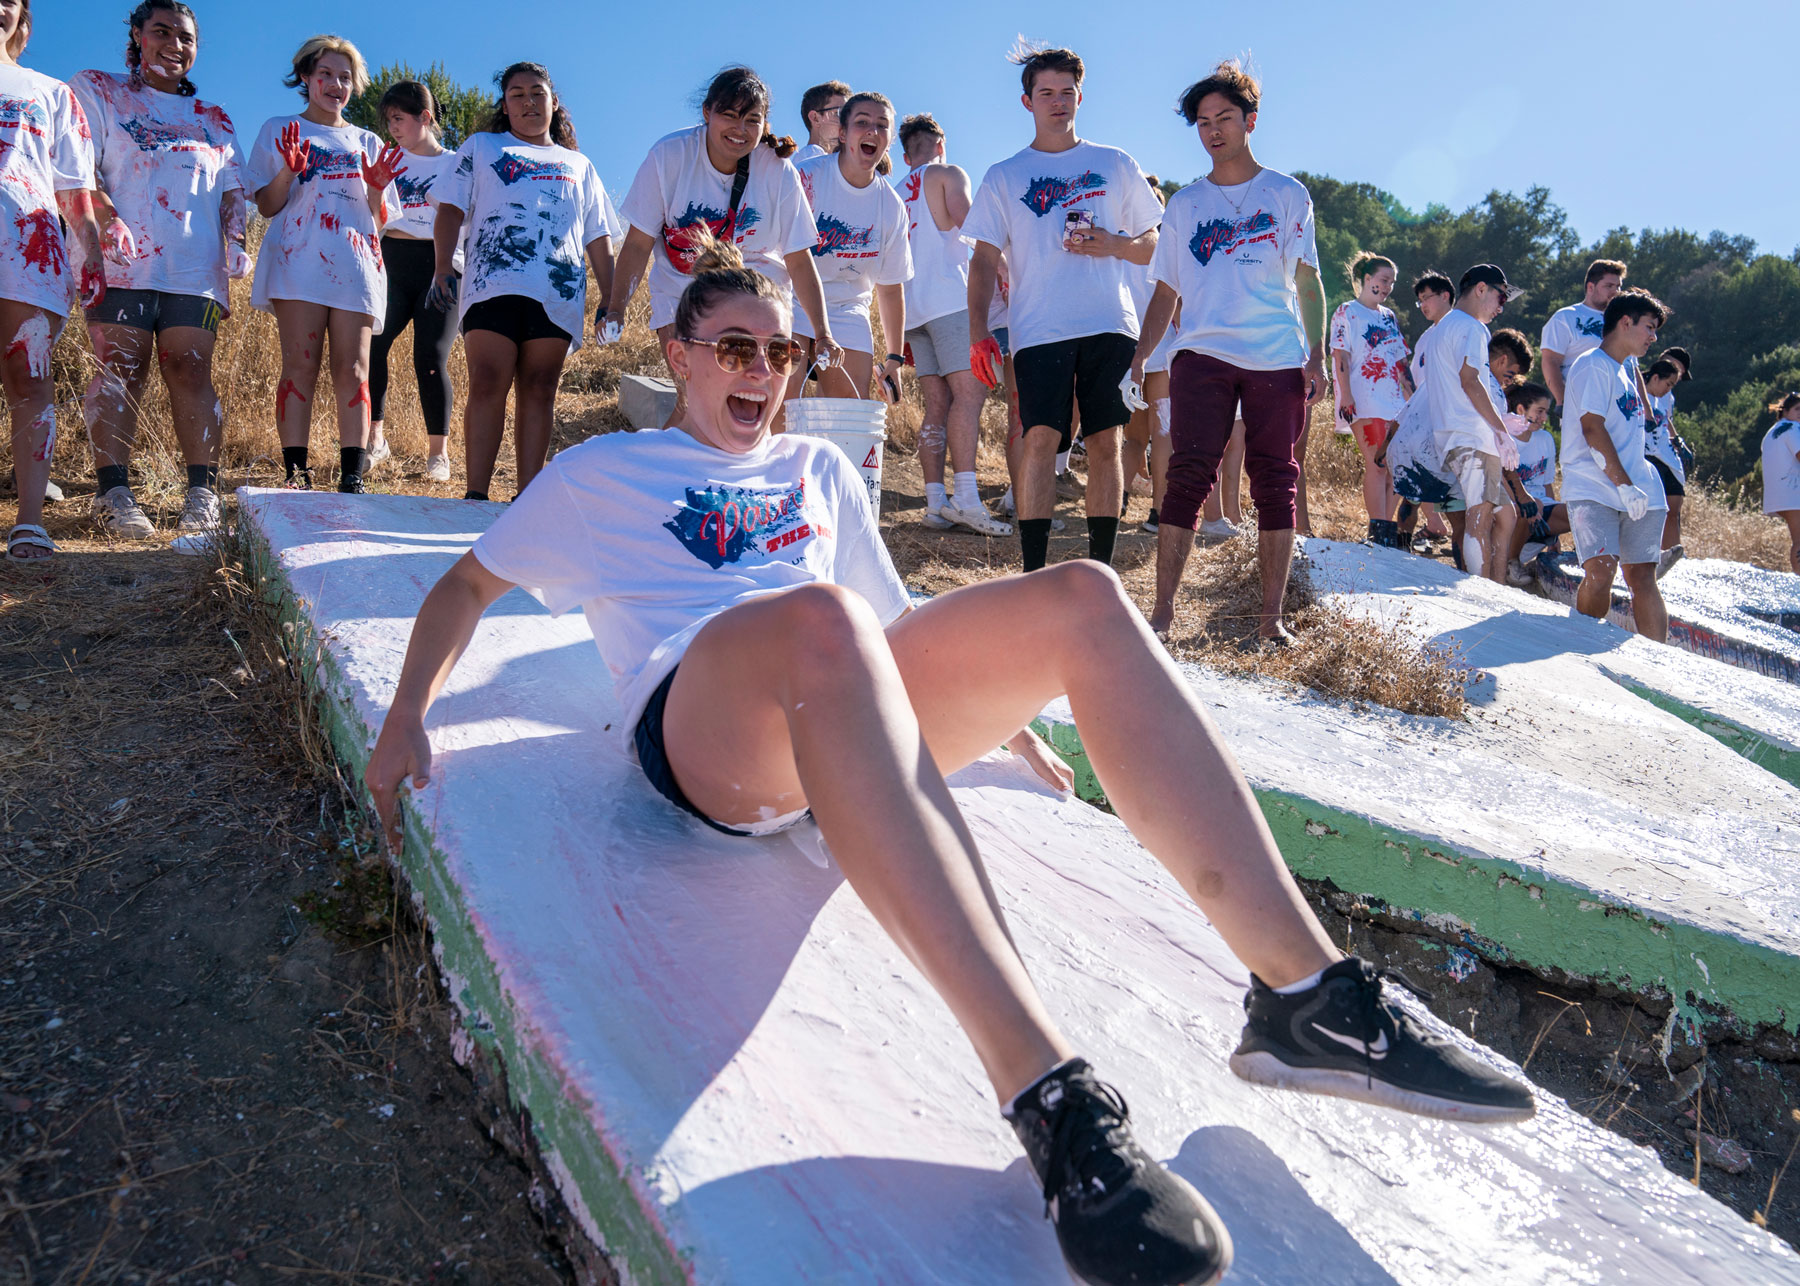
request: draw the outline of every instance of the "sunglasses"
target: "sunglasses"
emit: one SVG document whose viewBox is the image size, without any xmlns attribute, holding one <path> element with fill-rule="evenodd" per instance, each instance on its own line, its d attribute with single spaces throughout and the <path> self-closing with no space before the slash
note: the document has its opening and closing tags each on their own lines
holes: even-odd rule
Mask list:
<svg viewBox="0 0 1800 1286">
<path fill-rule="evenodd" d="M 771 371 L 778 375 L 785 374 L 803 358 L 804 348 L 800 340 L 778 336 L 764 342 L 745 334 L 730 334 L 711 340 L 684 338 L 682 342 L 709 346 L 713 349 L 716 362 L 725 373 L 739 374 L 753 365 L 759 352 L 766 356 Z"/>
</svg>

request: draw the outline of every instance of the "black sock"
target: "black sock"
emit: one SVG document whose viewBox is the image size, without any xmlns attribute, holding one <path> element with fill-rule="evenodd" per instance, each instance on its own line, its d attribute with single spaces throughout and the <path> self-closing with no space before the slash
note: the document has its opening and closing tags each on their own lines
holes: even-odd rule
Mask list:
<svg viewBox="0 0 1800 1286">
<path fill-rule="evenodd" d="M 487 501 L 489 497 L 487 492 L 483 491 L 467 490 L 463 498 L 466 500 Z"/>
<path fill-rule="evenodd" d="M 1150 525 L 1159 525 L 1159 512 L 1157 508 L 1153 506 L 1149 511 L 1146 521 Z"/>
<path fill-rule="evenodd" d="M 117 487 L 129 487 L 128 467 L 120 465 L 104 465 L 96 468 L 98 494 L 103 495 Z"/>
<path fill-rule="evenodd" d="M 305 471 L 308 467 L 308 448 L 304 446 L 296 447 L 285 447 L 281 448 L 286 473 L 291 476 L 298 471 Z"/>
<path fill-rule="evenodd" d="M 1112 561 L 1119 519 L 1109 516 L 1090 516 L 1087 520 L 1089 540 L 1089 558 L 1110 565 Z"/>
<path fill-rule="evenodd" d="M 197 487 L 217 491 L 219 470 L 217 465 L 191 465 L 187 465 L 187 485 L 191 488 Z"/>
<path fill-rule="evenodd" d="M 1020 519 L 1018 525 L 1022 546 L 1024 570 L 1030 572 L 1044 567 L 1047 561 L 1048 546 L 1052 519 L 1041 519 Z"/>
<path fill-rule="evenodd" d="M 340 450 L 340 477 L 360 477 L 367 469 L 368 452 L 361 447 L 351 448 L 347 447 Z"/>
</svg>

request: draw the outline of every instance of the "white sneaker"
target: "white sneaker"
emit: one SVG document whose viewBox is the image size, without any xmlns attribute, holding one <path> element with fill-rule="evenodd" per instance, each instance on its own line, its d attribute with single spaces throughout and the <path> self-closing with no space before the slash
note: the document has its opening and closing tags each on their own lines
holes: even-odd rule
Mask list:
<svg viewBox="0 0 1800 1286">
<path fill-rule="evenodd" d="M 1201 538 L 1208 541 L 1223 542 L 1236 537 L 1239 533 L 1239 529 L 1227 519 L 1223 518 L 1215 520 L 1204 520 L 1200 525 L 1198 531 Z"/>
<path fill-rule="evenodd" d="M 222 506 L 218 495 L 210 488 L 195 486 L 188 488 L 183 510 L 178 521 L 178 530 L 185 533 L 203 533 L 215 531 L 220 527 L 222 518 Z"/>
<path fill-rule="evenodd" d="M 1509 561 L 1506 571 L 1506 580 L 1509 585 L 1518 588 L 1525 588 L 1531 585 L 1534 578 L 1521 561 L 1516 559 Z"/>
<path fill-rule="evenodd" d="M 368 450 L 368 467 L 371 468 L 390 458 L 392 452 L 389 444 L 384 435 Z"/>
<path fill-rule="evenodd" d="M 996 507 L 999 512 L 1009 517 L 1016 515 L 1016 507 L 1012 488 L 1011 485 L 997 503 Z"/>
<path fill-rule="evenodd" d="M 436 482 L 448 482 L 451 477 L 451 469 L 447 454 L 429 456 L 426 465 L 424 476 L 427 481 Z"/>
<path fill-rule="evenodd" d="M 923 525 L 929 528 L 937 530 L 949 530 L 955 526 L 954 521 L 944 514 L 944 509 L 949 508 L 948 504 L 942 508 L 931 506 L 928 501 L 922 521 Z"/>
<path fill-rule="evenodd" d="M 941 517 L 956 525 L 968 528 L 980 534 L 991 536 L 1009 536 L 1014 533 L 1012 526 L 995 518 L 979 505 L 973 510 L 962 509 L 951 501 L 940 510 Z"/>
<path fill-rule="evenodd" d="M 92 514 L 106 531 L 117 536 L 135 539 L 149 538 L 155 534 L 155 526 L 142 510 L 128 486 L 116 486 L 102 495 L 96 495 L 93 501 Z"/>
<path fill-rule="evenodd" d="M 1685 556 L 1685 547 L 1681 544 L 1676 544 L 1660 552 L 1655 577 L 1660 580 L 1678 562 Z"/>
</svg>

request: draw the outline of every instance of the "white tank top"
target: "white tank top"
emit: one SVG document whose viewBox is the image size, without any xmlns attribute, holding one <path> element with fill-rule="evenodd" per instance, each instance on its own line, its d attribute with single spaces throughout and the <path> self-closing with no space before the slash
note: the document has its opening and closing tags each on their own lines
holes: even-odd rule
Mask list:
<svg viewBox="0 0 1800 1286">
<path fill-rule="evenodd" d="M 904 285 L 906 324 L 909 329 L 967 308 L 967 285 L 970 244 L 958 230 L 939 230 L 922 189 L 924 165 L 911 169 L 897 187 L 907 212 L 913 275 Z"/>
</svg>

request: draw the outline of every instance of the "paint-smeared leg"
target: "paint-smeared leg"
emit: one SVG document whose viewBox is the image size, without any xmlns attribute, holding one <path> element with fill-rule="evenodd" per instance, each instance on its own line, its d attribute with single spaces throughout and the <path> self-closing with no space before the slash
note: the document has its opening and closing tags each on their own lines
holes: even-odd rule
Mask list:
<svg viewBox="0 0 1800 1286">
<path fill-rule="evenodd" d="M 308 447 L 312 420 L 312 403 L 323 359 L 330 308 L 309 302 L 277 299 L 270 303 L 277 320 L 281 349 L 281 376 L 276 395 L 276 424 L 282 447 Z"/>
<path fill-rule="evenodd" d="M 151 364 L 154 336 L 148 331 L 126 325 L 90 323 L 90 339 L 100 367 L 86 389 L 82 403 L 96 466 L 129 466 L 138 425 L 138 413 Z"/>
<path fill-rule="evenodd" d="M 496 332 L 474 328 L 464 335 L 469 384 L 464 416 L 465 469 L 467 489 L 484 497 L 489 490 L 505 426 L 507 399 L 519 357 L 519 344 Z"/>
<path fill-rule="evenodd" d="M 17 524 L 40 525 L 56 436 L 56 423 L 50 354 L 63 321 L 45 310 L 15 301 L 0 299 L 0 382 L 4 387 L 11 429 L 12 453 L 18 496 Z M 24 558 L 48 557 L 50 552 L 27 547 L 19 551 Z"/>
<path fill-rule="evenodd" d="M 193 466 L 213 466 L 218 463 L 222 445 L 222 408 L 211 376 L 217 334 L 202 327 L 170 327 L 158 335 L 159 364 L 170 398 L 173 427 L 186 464 Z"/>
<path fill-rule="evenodd" d="M 521 347 L 515 378 L 516 387 L 514 431 L 518 489 L 521 493 L 546 463 L 554 424 L 554 403 L 569 345 L 565 340 L 546 338 L 526 341 Z"/>
<path fill-rule="evenodd" d="M 697 634 L 671 685 L 664 718 L 665 744 L 675 778 L 696 808 L 727 824 L 745 824 L 809 804 L 834 857 L 871 912 L 942 996 L 969 1037 L 1003 1103 L 1072 1053 L 1049 1018 L 1009 937 L 973 842 L 927 747 L 887 640 L 866 602 L 853 592 L 821 583 L 763 598 L 720 614 Z"/>
<path fill-rule="evenodd" d="M 1248 967 L 1271 985 L 1284 985 L 1331 965 L 1339 956 L 1301 897 L 1238 767 L 1204 709 L 1126 595 L 1112 569 L 1084 560 L 966 587 L 941 596 L 892 625 L 887 633 L 933 759 L 950 773 L 1009 740 L 1051 700 L 1066 693 L 1086 752 L 1114 808 L 1139 840 L 1167 867 Z M 1010 643 L 1002 650 L 991 645 L 1002 634 Z"/>
<path fill-rule="evenodd" d="M 1789 558 L 1790 568 L 1795 574 L 1800 575 L 1800 510 L 1784 510 L 1779 512 L 1787 527 L 1790 544 Z"/>
<path fill-rule="evenodd" d="M 374 321 L 370 315 L 332 308 L 329 318 L 331 369 L 336 400 L 340 447 L 365 449 L 371 445 L 371 405 L 368 386 L 369 354 Z"/>
<path fill-rule="evenodd" d="M 1583 565 L 1583 578 L 1577 590 L 1576 605 L 1578 611 L 1596 619 L 1605 619 L 1611 605 L 1611 590 L 1618 565 L 1618 558 L 1603 555 L 1587 560 Z"/>
</svg>

